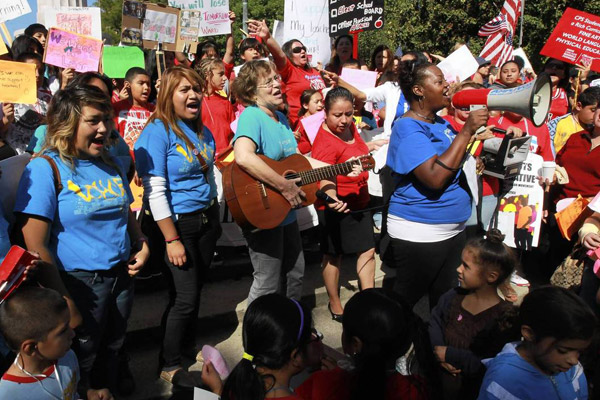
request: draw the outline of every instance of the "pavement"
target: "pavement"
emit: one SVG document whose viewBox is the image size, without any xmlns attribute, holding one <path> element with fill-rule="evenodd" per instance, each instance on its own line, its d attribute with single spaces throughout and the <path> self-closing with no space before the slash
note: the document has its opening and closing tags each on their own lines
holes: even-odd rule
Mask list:
<svg viewBox="0 0 600 400">
<path fill-rule="evenodd" d="M 231 369 L 240 361 L 243 352 L 241 334 L 243 316 L 246 308 L 246 299 L 252 280 L 252 269 L 247 254 L 241 249 L 225 248 L 220 250 L 224 260 L 212 266 L 209 273 L 208 282 L 203 289 L 198 320 L 198 331 L 195 343 L 197 350 L 206 344 L 216 347 L 222 354 Z M 136 292 L 132 315 L 129 320 L 128 335 L 125 347 L 130 357 L 130 366 L 136 382 L 136 393 L 127 397 L 116 397 L 129 400 L 156 399 L 193 399 L 192 391 L 172 391 L 172 386 L 158 378 L 158 354 L 160 347 L 160 320 L 167 303 L 168 295 L 161 276 L 144 281 L 136 281 Z M 324 344 L 341 351 L 341 324 L 332 320 L 327 307 L 328 301 L 321 274 L 319 247 L 314 246 L 305 247 L 306 268 L 305 273 L 302 302 L 311 309 L 315 327 L 324 334 Z M 341 291 L 340 295 L 343 302 L 347 301 L 358 289 L 355 268 L 355 259 L 348 257 L 344 262 L 340 278 Z M 394 275 L 393 270 L 381 269 L 381 261 L 377 257 L 376 278 L 376 286 L 380 287 Z M 197 379 L 202 366 L 195 361 L 195 351 L 190 351 L 189 358 L 183 361 Z M 428 307 L 426 303 L 417 305 L 416 310 L 419 315 L 428 314 Z"/>
</svg>

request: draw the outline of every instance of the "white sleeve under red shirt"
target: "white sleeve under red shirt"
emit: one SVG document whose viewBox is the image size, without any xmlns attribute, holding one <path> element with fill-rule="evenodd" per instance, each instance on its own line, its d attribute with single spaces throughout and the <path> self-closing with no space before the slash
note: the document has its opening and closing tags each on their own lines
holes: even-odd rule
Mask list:
<svg viewBox="0 0 600 400">
<path fill-rule="evenodd" d="M 129 147 L 130 151 L 133 151 L 134 145 L 142 131 L 147 121 L 155 110 L 155 106 L 149 103 L 146 108 L 132 105 L 128 99 L 126 99 L 113 104 L 115 125 L 117 129 Z"/>
</svg>

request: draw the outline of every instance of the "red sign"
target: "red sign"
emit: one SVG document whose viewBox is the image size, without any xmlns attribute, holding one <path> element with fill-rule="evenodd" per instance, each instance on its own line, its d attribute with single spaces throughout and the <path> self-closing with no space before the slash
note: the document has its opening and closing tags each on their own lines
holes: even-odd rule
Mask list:
<svg viewBox="0 0 600 400">
<path fill-rule="evenodd" d="M 595 15 L 570 8 L 567 8 L 548 40 L 540 52 L 540 54 L 567 62 L 571 64 L 576 64 L 591 65 L 592 70 L 600 72 L 600 17 Z"/>
</svg>

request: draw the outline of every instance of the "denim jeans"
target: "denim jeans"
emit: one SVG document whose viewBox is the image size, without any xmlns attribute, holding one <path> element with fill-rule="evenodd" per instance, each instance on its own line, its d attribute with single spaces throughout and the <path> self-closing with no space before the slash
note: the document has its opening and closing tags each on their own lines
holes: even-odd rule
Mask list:
<svg viewBox="0 0 600 400">
<path fill-rule="evenodd" d="M 73 348 L 77 355 L 79 363 L 81 376 L 79 388 L 83 394 L 89 388 L 116 387 L 118 364 L 117 354 L 123 345 L 127 329 L 127 321 L 131 313 L 134 295 L 134 280 L 129 276 L 125 262 L 107 271 L 85 271 L 81 270 L 62 272 L 62 278 L 83 319 L 82 325 L 76 329 L 76 336 L 73 342 Z M 91 373 L 93 366 L 95 375 L 92 380 Z"/>
<path fill-rule="evenodd" d="M 253 282 L 248 297 L 248 305 L 257 298 L 266 294 L 275 293 L 280 293 L 297 300 L 301 300 L 305 264 L 300 233 L 297 221 L 292 223 L 267 230 L 262 230 L 246 234 L 253 271 Z"/>
<path fill-rule="evenodd" d="M 217 202 L 205 211 L 186 214 L 180 214 L 175 224 L 181 241 L 185 248 L 187 260 L 183 266 L 179 267 L 172 265 L 165 253 L 165 260 L 167 267 L 165 274 L 169 288 L 169 302 L 162 318 L 163 344 L 160 359 L 162 369 L 168 371 L 181 367 L 181 351 L 185 340 L 195 340 L 195 328 L 199 310 L 201 289 L 205 279 L 205 275 L 209 267 L 213 257 L 217 241 L 221 233 L 221 228 L 219 222 L 219 207 Z M 193 344 L 186 344 L 192 348 Z"/>
</svg>

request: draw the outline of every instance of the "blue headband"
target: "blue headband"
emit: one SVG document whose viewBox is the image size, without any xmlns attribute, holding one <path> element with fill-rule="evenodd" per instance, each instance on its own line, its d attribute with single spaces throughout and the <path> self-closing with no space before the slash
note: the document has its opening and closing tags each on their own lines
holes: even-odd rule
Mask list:
<svg viewBox="0 0 600 400">
<path fill-rule="evenodd" d="M 299 310 L 301 319 L 300 322 L 300 326 L 299 331 L 297 337 L 297 341 L 299 341 L 301 337 L 303 331 L 304 323 L 304 313 L 302 307 L 297 300 L 293 299 L 290 299 L 291 301 L 295 303 Z"/>
</svg>

